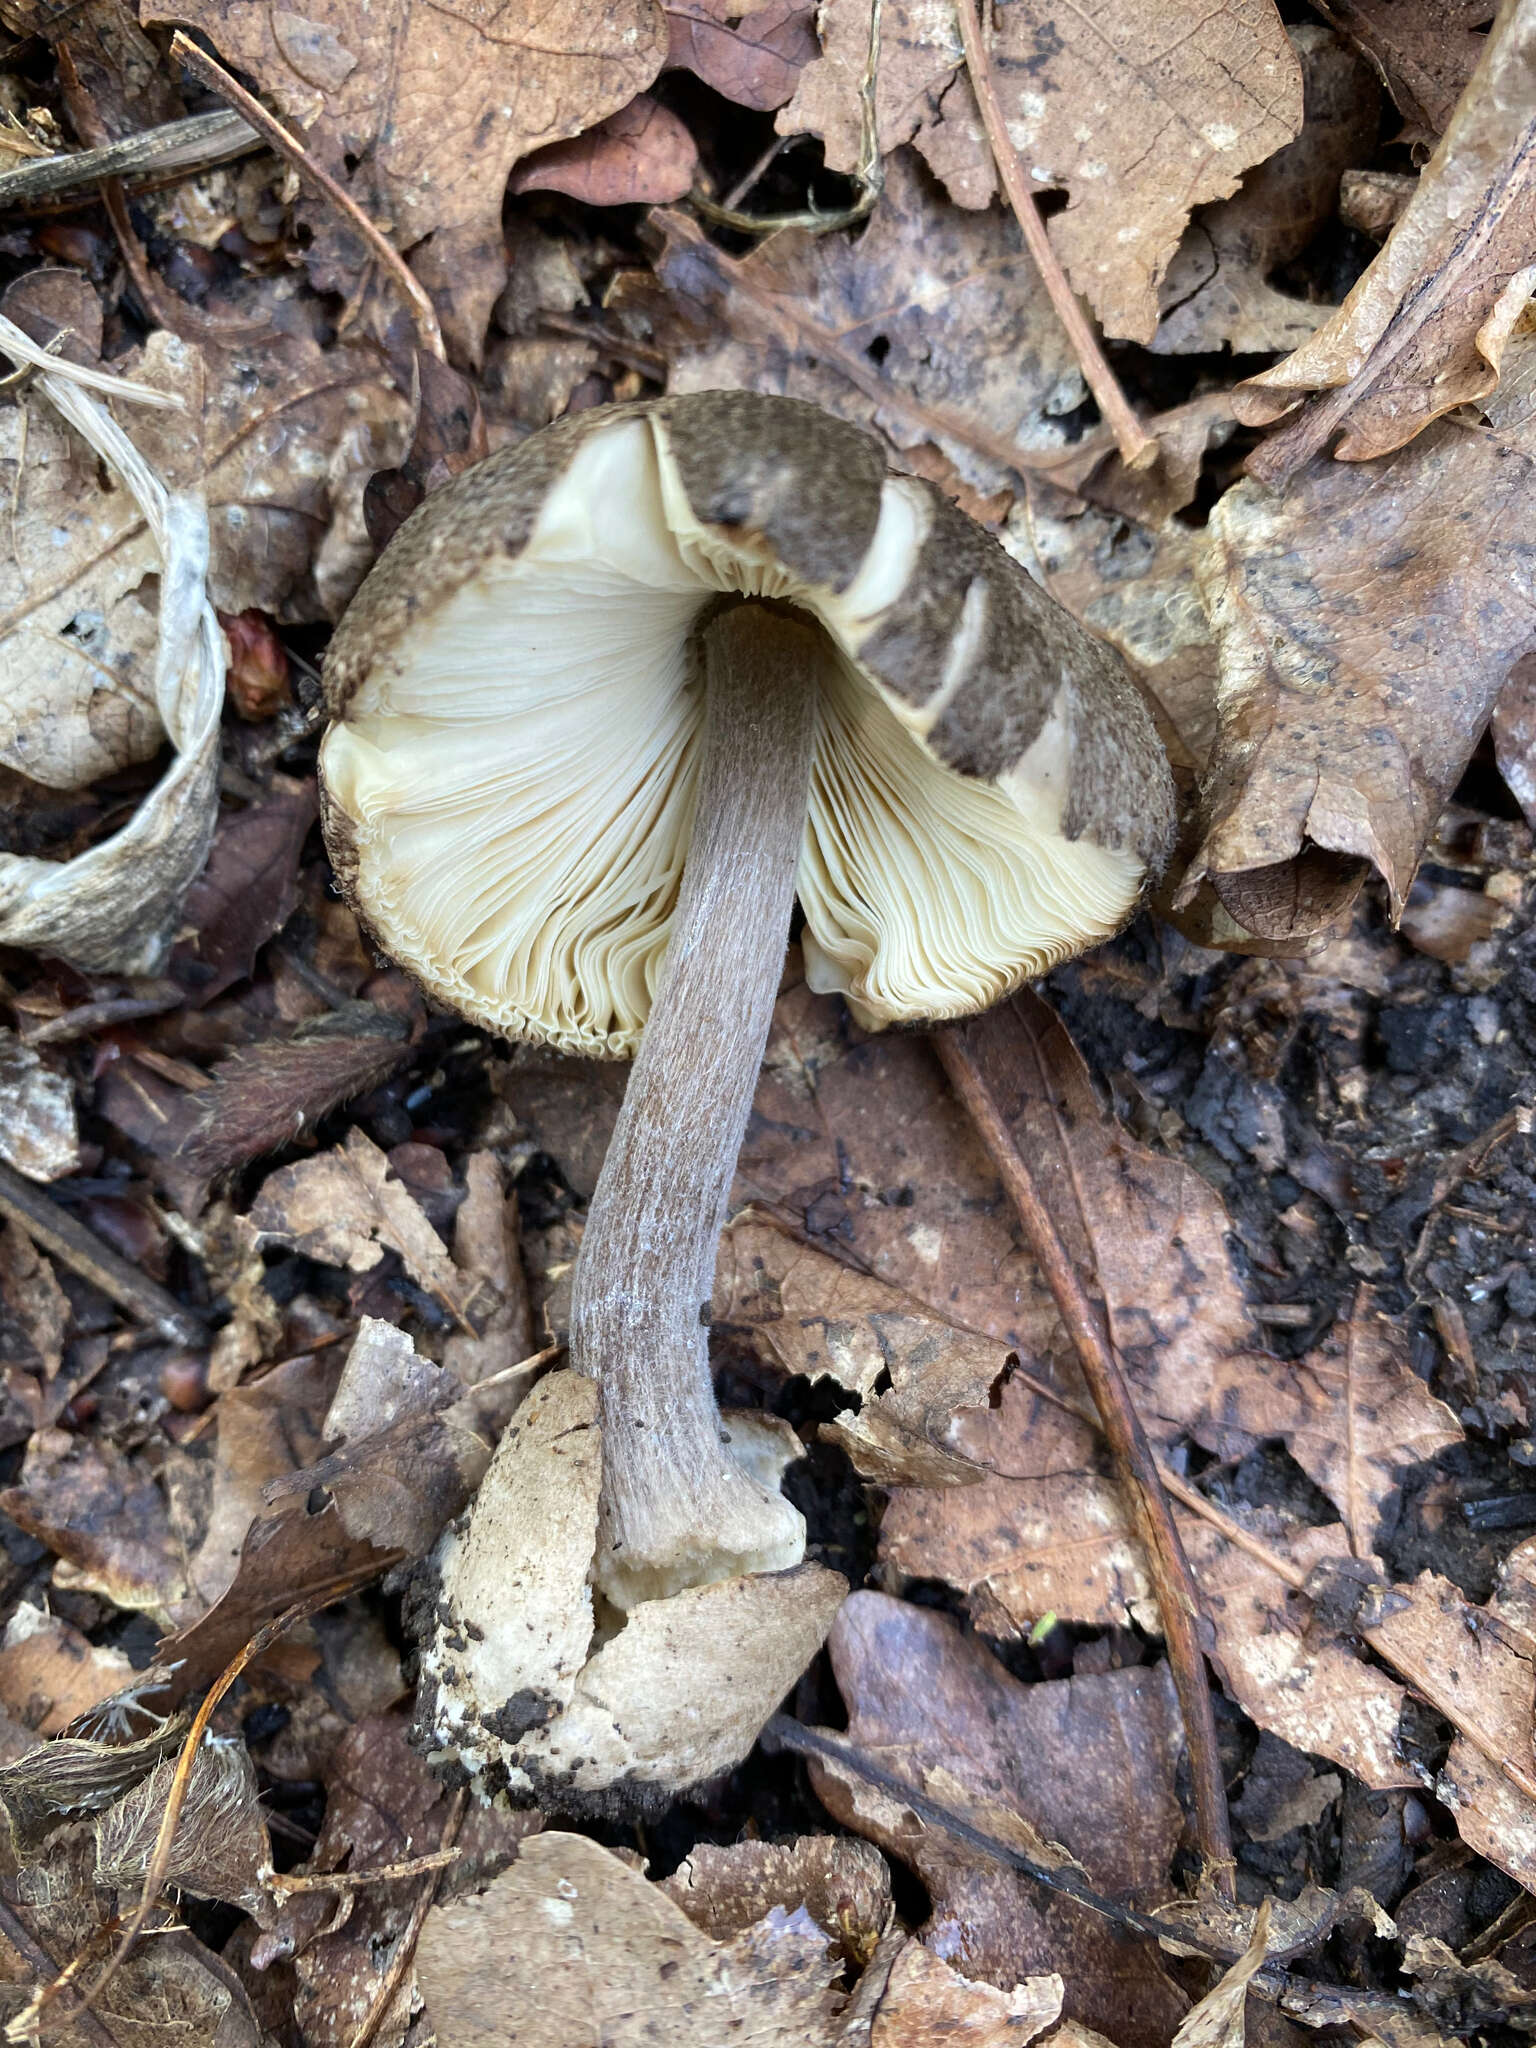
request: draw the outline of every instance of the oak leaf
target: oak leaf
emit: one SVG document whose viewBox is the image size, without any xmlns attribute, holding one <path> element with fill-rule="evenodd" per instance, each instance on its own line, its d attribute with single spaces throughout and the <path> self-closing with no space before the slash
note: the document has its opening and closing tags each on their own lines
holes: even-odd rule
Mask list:
<svg viewBox="0 0 1536 2048">
<path fill-rule="evenodd" d="M 1193 206 L 1232 194 L 1243 172 L 1289 142 L 1302 124 L 1301 76 L 1272 0 L 1234 0 L 1213 15 L 1199 0 L 1139 0 L 1136 6 L 1098 4 L 1063 11 L 1038 0 L 1018 0 L 1000 13 L 990 56 L 1011 142 L 1037 188 L 1068 190 L 1068 206 L 1051 224 L 1052 240 L 1073 282 L 1110 336 L 1149 341 L 1157 325 L 1157 289 Z M 995 191 L 995 173 L 969 80 L 960 74 L 963 54 L 954 6 L 886 0 L 875 111 L 882 153 L 913 141 L 960 205 L 985 208 Z M 851 172 L 860 149 L 860 90 L 868 52 L 867 0 L 831 0 L 821 13 L 824 58 L 805 73 L 795 99 L 778 119 L 781 134 L 808 129 L 824 137 L 830 167 Z"/>
</svg>

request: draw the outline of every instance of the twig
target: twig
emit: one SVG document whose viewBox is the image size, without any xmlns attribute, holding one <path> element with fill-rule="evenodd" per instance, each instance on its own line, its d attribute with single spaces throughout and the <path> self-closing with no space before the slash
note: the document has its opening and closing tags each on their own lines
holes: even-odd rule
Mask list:
<svg viewBox="0 0 1536 2048">
<path fill-rule="evenodd" d="M 181 119 L 94 149 L 50 155 L 0 174 L 0 211 L 116 176 L 132 180 L 200 170 L 259 149 L 261 140 L 248 123 L 233 112 L 222 110 Z"/>
<path fill-rule="evenodd" d="M 106 1967 L 85 1996 L 82 2005 L 66 2015 L 72 2021 L 91 2009 L 127 1960 L 156 1903 L 170 1865 L 177 1828 L 190 1784 L 194 1761 L 217 1706 L 248 1664 L 273 1644 L 289 1627 L 319 1611 L 338 1597 L 335 1585 L 327 1585 L 296 1603 L 258 1630 L 221 1674 L 202 1701 L 182 1745 L 140 1898 Z M 12 2032 L 23 2021 L 35 2026 L 43 2011 L 64 1984 L 60 1977 L 7 2026 L 7 2038 L 28 2038 Z"/>
<path fill-rule="evenodd" d="M 50 1984 L 60 1979 L 60 1965 L 36 1939 L 13 1907 L 0 1896 L 0 1933 L 18 1953 L 36 1978 Z M 118 2038 L 95 2013 L 82 2010 L 78 2016 L 81 2032 L 101 2048 L 122 2048 Z M 66 1965 L 64 1975 L 73 1966 Z M 82 1949 L 81 1958 L 89 1952 Z"/>
<path fill-rule="evenodd" d="M 172 39 L 170 55 L 222 97 L 302 176 L 319 189 L 353 226 L 409 304 L 414 317 L 421 348 L 441 361 L 447 362 L 441 330 L 430 298 L 398 251 L 336 180 L 325 171 L 294 136 L 213 57 L 178 29 Z"/>
<path fill-rule="evenodd" d="M 1054 1869 L 1041 1864 L 886 1768 L 846 1739 L 826 1730 L 810 1728 L 780 1713 L 769 1721 L 763 1733 L 765 1742 L 833 1763 L 898 1800 L 921 1818 L 985 1855 L 1129 1931 L 1158 1939 L 1172 1938 L 1223 1966 L 1236 1962 L 1239 1953 L 1102 1896 L 1075 1875 L 1072 1865 Z"/>
<path fill-rule="evenodd" d="M 858 197 L 846 208 L 826 212 L 811 204 L 801 211 L 759 216 L 738 209 L 736 202 L 754 185 L 788 138 L 782 138 L 732 191 L 724 204 L 717 202 L 697 184 L 689 196 L 694 209 L 713 224 L 746 233 L 765 235 L 796 227 L 816 235 L 855 225 L 872 212 L 884 188 L 883 161 L 879 144 L 876 107 L 883 0 L 870 0 L 870 27 L 865 69 L 860 87 L 861 135 L 859 162 L 851 176 L 859 188 Z"/>
<path fill-rule="evenodd" d="M 1170 1664 L 1184 1720 L 1193 1783 L 1196 1831 L 1211 1876 L 1225 1899 L 1234 1897 L 1233 1851 L 1208 1678 L 1196 1627 L 1199 1597 L 1156 1464 L 1107 1333 L 983 1075 L 970 1052 L 964 1026 L 944 1026 L 933 1037 L 942 1065 L 1000 1174 L 1076 1351 L 1123 1489 L 1160 1607 Z"/>
<path fill-rule="evenodd" d="M 171 1341 L 194 1349 L 207 1343 L 207 1332 L 201 1320 L 163 1288 L 109 1248 L 82 1223 L 4 1162 L 0 1162 L 0 1215 L 18 1224 L 35 1243 L 80 1277 L 94 1285 L 138 1321 L 150 1325 Z"/>
<path fill-rule="evenodd" d="M 1073 347 L 1084 376 L 1114 436 L 1123 461 L 1131 469 L 1147 468 L 1156 460 L 1159 445 L 1146 432 L 1126 398 L 1090 324 L 1051 246 L 1046 226 L 1010 138 L 996 88 L 976 0 L 956 0 L 966 62 L 999 178 L 1048 294 Z"/>
<path fill-rule="evenodd" d="M 434 1870 L 418 1897 L 406 1926 L 396 1944 L 382 1983 L 362 2023 L 350 2044 L 350 2048 L 369 2048 L 397 1993 L 405 1972 L 409 1967 L 427 1914 L 436 1897 L 442 1878 L 442 1868 Z M 462 1788 L 453 1794 L 440 1840 L 440 1854 L 456 1854 L 451 1848 L 461 1824 L 466 1802 L 466 1793 Z"/>
<path fill-rule="evenodd" d="M 459 1859 L 460 1850 L 443 1848 L 388 1865 L 326 1872 L 291 1874 L 265 1870 L 260 1879 L 281 1905 L 295 1895 L 320 1892 L 341 1893 L 367 1888 L 378 1884 L 398 1882 L 437 1872 Z"/>
</svg>

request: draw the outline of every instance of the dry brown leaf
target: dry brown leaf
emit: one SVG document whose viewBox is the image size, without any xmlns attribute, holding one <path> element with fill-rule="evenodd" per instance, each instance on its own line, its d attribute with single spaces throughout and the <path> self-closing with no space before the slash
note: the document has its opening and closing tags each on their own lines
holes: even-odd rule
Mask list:
<svg viewBox="0 0 1536 2048">
<path fill-rule="evenodd" d="M 419 1900 L 422 1880 L 365 1885 L 353 1893 L 300 1892 L 280 1905 L 270 1928 L 253 1943 L 252 1963 L 262 1970 L 293 1956 L 298 1981 L 294 2015 L 307 2048 L 349 2048 L 380 1993 Z M 407 1718 L 399 1712 L 369 1716 L 344 1735 L 326 1771 L 326 1816 L 303 1873 L 345 1871 L 352 1876 L 434 1851 L 442 1845 L 450 1810 L 449 1791 L 407 1744 Z M 493 1871 L 511 1853 L 520 1837 L 541 1825 L 537 1813 L 510 1815 L 504 1811 L 479 1823 L 479 1852 L 465 1858 L 483 1868 L 489 1848 Z M 380 2023 L 380 2040 L 400 2041 L 411 2014 L 411 1974 L 407 1968 Z"/>
<path fill-rule="evenodd" d="M 1157 289 L 1193 206 L 1232 194 L 1243 172 L 1290 142 L 1302 123 L 1301 77 L 1272 0 L 1235 0 L 1213 15 L 1194 0 L 1058 11 L 1039 0 L 1019 0 L 997 16 L 991 63 L 1012 144 L 1037 188 L 1068 190 L 1068 206 L 1051 224 L 1051 238 L 1073 282 L 1110 336 L 1149 341 L 1157 326 Z M 887 0 L 882 16 L 877 128 L 882 154 L 913 140 L 959 205 L 984 208 L 995 190 L 995 173 L 968 78 L 956 78 L 963 54 L 954 9 Z M 863 0 L 830 0 L 821 15 L 824 57 L 805 72 L 795 99 L 777 120 L 781 134 L 808 130 L 824 137 L 829 166 L 847 172 L 857 167 L 860 145 L 860 87 L 868 53 L 869 14 Z"/>
<path fill-rule="evenodd" d="M 269 1174 L 249 1216 L 266 1242 L 286 1245 L 322 1262 L 364 1273 L 379 1263 L 386 1249 L 398 1252 L 413 1280 L 433 1294 L 464 1326 L 467 1286 L 412 1194 L 393 1176 L 387 1156 L 355 1125 L 339 1148 Z"/>
<path fill-rule="evenodd" d="M 832 1379 L 859 1397 L 861 1405 L 820 1428 L 822 1436 L 841 1445 L 864 1477 L 889 1486 L 959 1484 L 982 1476 L 954 1441 L 955 1418 L 964 1410 L 987 1406 L 1005 1379 L 1010 1353 L 994 1340 L 957 1330 L 887 1285 L 753 1217 L 749 1210 L 721 1237 L 712 1304 L 714 1324 L 750 1334 L 757 1346 L 784 1374 Z"/>
<path fill-rule="evenodd" d="M 1266 1897 L 1255 1914 L 1251 1939 L 1243 1955 L 1185 2017 L 1174 2037 L 1172 2048 L 1245 2048 L 1245 2011 L 1248 1987 L 1265 1960 L 1269 1938 L 1271 1901 Z"/>
<path fill-rule="evenodd" d="M 434 1907 L 422 1931 L 416 1957 L 417 1979 L 438 2036 L 460 2048 L 500 2048 L 512 2036 L 534 2048 L 585 2048 L 599 2035 L 607 2048 L 639 2048 L 662 2037 L 677 2048 L 715 2048 L 726 2039 L 756 2048 L 834 2048 L 838 2000 L 829 1988 L 838 1967 L 824 1935 L 803 1908 L 788 1914 L 781 1908 L 725 1944 L 709 1940 L 662 1890 L 613 1854 L 584 1837 L 551 1832 L 527 1840 L 514 1863 L 481 1896 Z M 516 1954 L 519 1968 L 508 1974 L 503 1961 Z"/>
<path fill-rule="evenodd" d="M 1159 354 L 1208 352 L 1227 347 L 1239 355 L 1292 349 L 1327 320 L 1330 309 L 1278 290 L 1267 281 L 1273 271 L 1298 257 L 1336 211 L 1341 175 L 1375 148 L 1381 95 L 1373 72 L 1343 38 L 1311 23 L 1287 30 L 1304 76 L 1304 122 L 1299 136 L 1248 173 L 1235 196 L 1197 212 L 1167 269 L 1158 294 L 1163 314 L 1150 346 Z"/>
<path fill-rule="evenodd" d="M 1382 76 L 1406 125 L 1397 140 L 1405 144 L 1422 144 L 1442 134 L 1486 44 L 1484 31 L 1492 12 L 1491 0 L 1326 0 L 1319 11 L 1338 28 L 1350 35 Z"/>
<path fill-rule="evenodd" d="M 1441 142 L 1386 243 L 1328 323 L 1286 360 L 1236 388 L 1233 410 L 1247 424 L 1264 425 L 1283 415 L 1308 393 L 1323 393 L 1260 450 L 1251 467 L 1270 482 L 1285 479 L 1344 427 L 1334 452 L 1341 460 L 1360 461 L 1399 449 L 1445 412 L 1487 396 L 1497 385 L 1504 348 L 1536 284 L 1536 10 L 1530 0 L 1504 0 L 1478 66 Z"/>
<path fill-rule="evenodd" d="M 477 357 L 492 305 L 507 276 L 500 231 L 503 196 L 511 166 L 532 150 L 579 134 L 623 106 L 652 82 L 666 57 L 667 27 L 658 0 L 619 0 L 595 10 L 580 0 L 497 0 L 482 9 L 448 12 L 409 0 L 360 7 L 355 0 L 312 0 L 308 15 L 264 0 L 151 0 L 147 18 L 176 21 L 205 32 L 228 62 L 254 77 L 284 116 L 304 129 L 307 148 L 413 259 L 425 285 L 451 293 L 453 334 L 466 357 Z M 316 285 L 351 291 L 362 250 L 336 233 L 333 220 L 324 223 L 312 265 Z"/>
<path fill-rule="evenodd" d="M 666 69 L 688 68 L 730 101 L 760 111 L 773 110 L 790 98 L 803 69 L 818 56 L 814 8 L 801 0 L 775 0 L 743 11 L 742 0 L 674 0 L 665 6 L 670 37 Z"/>
<path fill-rule="evenodd" d="M 0 1645 L 0 1707 L 40 1735 L 54 1736 L 130 1684 L 134 1675 L 129 1659 L 118 1649 L 90 1643 L 73 1625 L 24 1601 L 13 1610 Z"/>
<path fill-rule="evenodd" d="M 136 409 L 132 436 L 144 458 L 171 488 L 198 488 L 207 496 L 212 549 L 208 586 L 214 602 L 228 612 L 256 606 L 285 619 L 336 616 L 368 560 L 328 569 L 336 538 L 374 463 L 358 433 L 387 434 L 405 405 L 380 377 L 377 362 L 356 349 L 321 349 L 305 337 L 275 330 L 258 348 L 201 351 L 161 331 L 151 336 L 141 356 L 112 367 L 153 388 L 176 392 L 189 409 L 167 415 Z M 155 752 L 163 740 L 152 692 L 160 555 L 132 496 L 47 408 L 29 404 L 0 411 L 0 496 L 9 509 L 0 534 L 0 648 L 8 685 L 0 718 L 0 760 L 50 787 L 76 787 Z M 263 303 L 276 321 L 282 305 L 274 298 Z"/>
<path fill-rule="evenodd" d="M 187 1594 L 183 1559 L 163 1496 L 146 1464 L 129 1458 L 108 1439 L 88 1438 L 60 1428 L 40 1429 L 29 1444 L 18 1484 L 5 1490 L 0 1505 L 12 1519 L 56 1553 L 55 1584 L 98 1593 L 115 1606 L 164 1618 Z"/>
<path fill-rule="evenodd" d="M 803 1836 L 787 1842 L 742 1841 L 728 1845 L 698 1844 L 660 1888 L 712 1939 L 725 1940 L 746 1930 L 776 1908 L 789 1914 L 802 1907 L 824 1931 L 854 1957 L 871 1955 L 891 1915 L 890 1873 L 883 1857 L 871 1844 L 841 1836 Z"/>
<path fill-rule="evenodd" d="M 847 1601 L 828 1644 L 849 1715 L 848 1739 L 889 1773 L 997 1832 L 1024 1826 L 1071 1852 L 1099 1892 L 1148 1904 L 1162 1895 L 1182 1820 L 1173 1785 L 1183 1734 L 1166 1667 L 1144 1667 L 1062 1682 L 1021 1686 L 980 1646 L 934 1612 L 863 1591 Z M 966 1974 L 1011 1991 L 1025 1974 L 1060 1973 L 1068 2016 L 1107 2029 L 1130 2048 L 1167 2040 L 1186 2006 L 1152 1951 L 1120 1942 L 1103 1920 L 1001 1865 L 980 1861 L 972 1848 L 928 1822 L 916 1823 L 898 1795 L 876 1788 L 835 1764 L 812 1766 L 818 1794 L 840 1820 L 915 1868 L 931 1897 L 932 1915 L 921 1931 L 927 1944 Z"/>
<path fill-rule="evenodd" d="M 536 1350 L 526 1280 L 521 1261 L 519 1215 L 515 1196 L 504 1191 L 502 1170 L 490 1151 L 472 1154 L 464 1166 L 465 1196 L 455 1218 L 453 1257 L 463 1279 L 472 1333 L 454 1332 L 442 1351 L 445 1365 L 467 1389 L 520 1363 Z M 527 1384 L 506 1383 L 480 1397 L 488 1421 L 499 1427 Z"/>
<path fill-rule="evenodd" d="M 677 115 L 643 92 L 627 105 L 575 138 L 548 146 L 522 161 L 513 173 L 508 189 L 514 192 L 555 191 L 595 206 L 667 203 L 688 195 L 698 170 L 698 154 L 691 133 Z"/>
<path fill-rule="evenodd" d="M 1480 735 L 1509 668 L 1536 643 L 1536 605 L 1524 572 L 1535 493 L 1532 425 L 1516 415 L 1508 432 L 1446 420 L 1370 468 L 1315 457 L 1280 496 L 1252 479 L 1225 493 L 1212 515 L 1198 573 L 1220 649 L 1219 736 L 1203 796 L 1205 837 L 1180 886 L 1185 901 L 1206 876 L 1238 923 L 1268 939 L 1293 940 L 1332 926 L 1356 894 L 1369 862 L 1386 881 L 1393 915 L 1400 914 L 1425 844 Z"/>
<path fill-rule="evenodd" d="M 1355 1555 L 1367 1558 L 1379 1547 L 1379 1524 L 1407 1469 L 1461 1440 L 1464 1434 L 1452 1411 L 1432 1396 L 1409 1362 L 1407 1336 L 1400 1323 L 1376 1312 L 1362 1289 L 1360 1301 L 1303 1361 L 1254 1360 L 1254 1371 L 1237 1370 L 1218 1398 L 1223 1422 L 1257 1439 L 1278 1439 L 1339 1511 Z"/>
<path fill-rule="evenodd" d="M 960 215 L 932 194 L 907 151 L 889 160 L 881 203 L 859 241 L 786 229 L 744 259 L 727 256 L 684 214 L 664 211 L 653 220 L 664 241 L 654 267 L 683 326 L 673 348 L 673 391 L 733 385 L 809 399 L 862 426 L 876 425 L 899 450 L 933 442 L 969 484 L 992 491 L 1009 478 L 1015 459 L 1060 450 L 1065 438 L 1051 421 L 1079 405 L 1084 391 L 1073 356 L 1012 220 L 997 213 Z"/>
<path fill-rule="evenodd" d="M 186 1733 L 186 1723 L 179 1716 L 140 1739 L 111 1742 L 66 1733 L 0 1763 L 0 1803 L 13 1852 L 23 1862 L 68 1818 L 96 1811 L 118 1799 L 166 1757 L 175 1755 Z M 124 1719 L 153 1718 L 141 1699 L 129 1693 L 127 1700 L 140 1711 Z M 112 1700 L 104 1702 L 103 1720 L 109 1728 Z"/>
<path fill-rule="evenodd" d="M 1062 2003 L 1062 1979 L 1054 1974 L 1032 1977 L 1006 1991 L 963 1975 L 918 1941 L 908 1941 L 896 1953 L 879 1991 L 867 2034 L 844 2034 L 848 2048 L 867 2040 L 870 2048 L 1014 2048 L 1036 2038 L 1059 2019 Z"/>
</svg>

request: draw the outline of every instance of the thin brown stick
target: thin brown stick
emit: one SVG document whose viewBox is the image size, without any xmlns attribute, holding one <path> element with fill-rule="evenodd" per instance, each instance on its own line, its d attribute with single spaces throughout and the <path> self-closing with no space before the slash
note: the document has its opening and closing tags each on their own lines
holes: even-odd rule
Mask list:
<svg viewBox="0 0 1536 2048">
<path fill-rule="evenodd" d="M 191 1348 L 206 1346 L 209 1334 L 199 1318 L 165 1290 L 109 1248 L 74 1216 L 9 1166 L 0 1161 L 0 1216 L 19 1225 L 38 1247 L 48 1252 L 68 1269 L 93 1284 L 138 1321 L 150 1325 L 172 1341 Z"/>
<path fill-rule="evenodd" d="M 81 2010 L 90 2010 L 128 1959 L 158 1899 L 171 1860 L 175 1837 L 191 1778 L 194 1761 L 217 1706 L 244 1669 L 290 1627 L 332 1603 L 357 1582 L 350 1576 L 343 1585 L 330 1584 L 305 1597 L 258 1630 L 216 1680 L 200 1705 L 180 1749 L 163 1816 L 146 1873 L 141 1896 L 108 1963 L 86 1995 Z M 57 1987 L 52 1985 L 35 2004 L 39 2015 Z"/>
<path fill-rule="evenodd" d="M 409 1967 L 427 1914 L 436 1897 L 443 1875 L 442 1867 L 433 1871 L 414 1904 L 410 1918 L 393 1951 L 383 1982 L 349 2048 L 369 2048 L 395 1997 L 406 1971 Z M 453 1794 L 440 1840 L 440 1853 L 452 1853 L 466 1804 L 466 1792 L 461 1788 Z"/>
<path fill-rule="evenodd" d="M 1131 469 L 1144 469 L 1157 459 L 1158 443 L 1148 435 L 1129 403 L 1051 246 L 1046 226 L 1007 131 L 976 0 L 956 0 L 966 62 L 999 178 L 1042 280 L 1106 423 L 1111 427 L 1123 461 Z"/>
<path fill-rule="evenodd" d="M 421 348 L 441 361 L 447 362 L 440 327 L 431 300 L 398 251 L 339 184 L 313 158 L 296 138 L 215 59 L 178 30 L 172 38 L 171 55 L 229 103 L 300 175 L 320 190 L 356 230 L 411 307 Z"/>
<path fill-rule="evenodd" d="M 1032 1251 L 1074 1345 L 1122 1486 L 1160 1608 L 1171 1670 L 1184 1719 L 1193 1783 L 1196 1831 L 1211 1876 L 1226 1899 L 1235 1897 L 1233 1851 L 1208 1678 L 1196 1625 L 1201 1603 L 1155 1461 L 1105 1329 L 984 1077 L 970 1053 L 963 1027 L 947 1026 L 934 1033 L 934 1043 L 949 1078 L 1001 1176 Z"/>
</svg>

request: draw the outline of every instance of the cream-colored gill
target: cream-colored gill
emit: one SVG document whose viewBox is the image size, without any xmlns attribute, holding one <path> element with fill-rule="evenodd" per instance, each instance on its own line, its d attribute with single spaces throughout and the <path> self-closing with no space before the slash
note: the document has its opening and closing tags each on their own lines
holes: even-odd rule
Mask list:
<svg viewBox="0 0 1536 2048">
<path fill-rule="evenodd" d="M 324 771 L 331 796 L 353 820 L 361 892 L 380 941 L 444 1000 L 495 1029 L 589 1052 L 632 1053 L 650 1009 L 692 824 L 700 701 L 685 685 L 686 636 L 705 593 L 670 546 L 656 499 L 655 468 L 643 423 L 629 422 L 588 442 L 548 501 L 527 547 L 514 561 L 496 560 L 406 637 L 325 742 Z"/>
<path fill-rule="evenodd" d="M 842 992 L 865 1027 L 964 1014 L 986 1006 L 1083 945 L 1085 933 L 1108 935 L 1118 928 L 1137 895 L 1141 870 L 1132 856 L 1059 836 L 1069 745 L 1063 720 L 1053 717 L 1020 766 L 1032 800 L 1021 810 L 1001 788 L 959 776 L 913 743 L 887 703 L 846 664 L 824 686 L 810 797 L 808 829 L 796 887 L 806 916 L 807 981 L 819 992 Z"/>
</svg>

